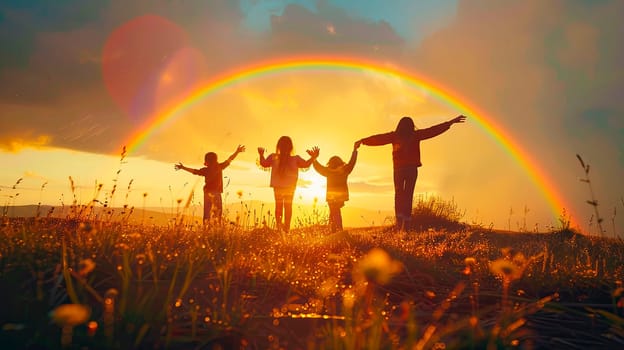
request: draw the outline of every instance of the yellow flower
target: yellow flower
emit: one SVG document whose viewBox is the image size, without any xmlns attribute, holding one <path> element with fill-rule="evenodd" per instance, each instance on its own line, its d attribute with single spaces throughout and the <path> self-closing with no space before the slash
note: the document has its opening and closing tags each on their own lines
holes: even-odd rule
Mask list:
<svg viewBox="0 0 624 350">
<path fill-rule="evenodd" d="M 92 259 L 88 258 L 87 259 L 81 260 L 79 263 L 79 269 L 78 274 L 83 277 L 85 277 L 91 272 L 95 269 L 96 264 L 95 263 Z"/>
<path fill-rule="evenodd" d="M 374 282 L 383 285 L 387 284 L 395 274 L 397 274 L 402 271 L 402 264 L 389 256 L 387 252 L 379 248 L 374 248 L 360 260 L 354 271 L 355 277 L 356 280 Z"/>
<path fill-rule="evenodd" d="M 504 259 L 498 259 L 490 263 L 490 271 L 495 274 L 503 277 L 509 280 L 514 280 L 519 279 L 522 275 L 522 269 L 511 261 Z"/>
<path fill-rule="evenodd" d="M 356 297 L 355 291 L 351 288 L 349 288 L 342 292 L 343 300 L 343 304 L 346 309 L 352 309 L 355 303 Z"/>
<path fill-rule="evenodd" d="M 89 308 L 83 305 L 79 304 L 64 304 L 57 307 L 57 308 L 50 312 L 50 316 L 53 322 L 61 326 L 75 326 L 81 324 L 85 322 L 89 319 L 91 313 Z"/>
<path fill-rule="evenodd" d="M 475 258 L 473 257 L 466 257 L 465 260 L 465 264 L 468 265 L 475 265 L 477 262 Z"/>
<path fill-rule="evenodd" d="M 323 281 L 317 291 L 317 295 L 318 295 L 323 298 L 326 298 L 333 295 L 334 294 L 338 291 L 337 284 L 340 282 L 338 278 L 334 277 L 331 277 L 324 281 Z"/>
</svg>

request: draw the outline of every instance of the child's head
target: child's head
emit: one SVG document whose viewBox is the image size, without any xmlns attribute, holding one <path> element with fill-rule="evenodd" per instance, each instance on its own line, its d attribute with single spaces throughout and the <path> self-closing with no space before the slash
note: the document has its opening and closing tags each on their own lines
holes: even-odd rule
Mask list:
<svg viewBox="0 0 624 350">
<path fill-rule="evenodd" d="M 411 117 L 410 117 L 404 116 L 406 117 L 401 118 L 397 125 L 395 131 L 399 136 L 403 137 L 407 136 L 413 132 L 415 127 L 414 123 Z"/>
<path fill-rule="evenodd" d="M 217 154 L 213 152 L 209 152 L 205 154 L 204 161 L 205 159 L 204 163 L 206 166 L 213 165 L 217 163 Z"/>
<path fill-rule="evenodd" d="M 338 156 L 333 156 L 328 160 L 327 165 L 327 167 L 331 169 L 336 169 L 340 167 L 345 165 L 345 162 Z"/>
<path fill-rule="evenodd" d="M 276 146 L 276 153 L 279 154 L 285 155 L 289 155 L 292 153 L 293 149 L 293 144 L 291 138 L 287 136 L 283 136 L 279 138 L 279 139 Z"/>
</svg>

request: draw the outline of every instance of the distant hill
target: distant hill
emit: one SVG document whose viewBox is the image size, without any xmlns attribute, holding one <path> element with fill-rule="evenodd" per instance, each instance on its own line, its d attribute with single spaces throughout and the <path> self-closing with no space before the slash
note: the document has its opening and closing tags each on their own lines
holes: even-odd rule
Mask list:
<svg viewBox="0 0 624 350">
<path fill-rule="evenodd" d="M 109 219 L 114 221 L 125 220 L 131 223 L 141 223 L 159 225 L 165 225 L 181 218 L 186 221 L 200 221 L 202 217 L 203 207 L 195 205 L 185 209 L 182 205 L 179 209 L 175 207 L 164 208 L 148 207 L 144 209 L 138 208 L 105 208 L 101 206 L 73 208 L 69 206 L 31 205 L 24 205 L 20 206 L 5 206 L 0 208 L 1 216 L 18 217 L 53 217 L 57 218 L 80 215 L 84 217 Z M 232 222 L 246 220 L 246 225 L 253 225 L 254 221 L 261 223 L 264 217 L 266 218 L 269 212 L 272 218 L 274 214 L 274 204 L 257 201 L 246 201 L 227 204 L 224 209 L 225 216 Z M 342 211 L 344 227 L 370 227 L 390 224 L 394 213 L 387 210 L 370 210 L 345 206 Z M 315 208 L 311 205 L 294 205 L 292 227 L 317 223 L 327 223 L 328 207 L 323 203 Z"/>
</svg>

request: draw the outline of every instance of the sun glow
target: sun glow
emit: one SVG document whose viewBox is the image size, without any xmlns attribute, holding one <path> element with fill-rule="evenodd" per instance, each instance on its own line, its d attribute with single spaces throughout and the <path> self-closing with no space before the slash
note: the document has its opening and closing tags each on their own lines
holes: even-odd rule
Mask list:
<svg viewBox="0 0 624 350">
<path fill-rule="evenodd" d="M 297 189 L 296 195 L 301 197 L 305 202 L 311 203 L 315 201 L 315 198 L 318 203 L 324 203 L 326 195 L 326 178 L 320 175 L 311 168 L 309 171 L 301 173 L 299 182 L 300 184 Z"/>
</svg>

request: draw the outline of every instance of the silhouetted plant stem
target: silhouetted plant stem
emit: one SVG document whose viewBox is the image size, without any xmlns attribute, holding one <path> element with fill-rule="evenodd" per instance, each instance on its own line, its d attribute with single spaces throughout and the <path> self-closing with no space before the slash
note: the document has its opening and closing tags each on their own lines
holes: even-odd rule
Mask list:
<svg viewBox="0 0 624 350">
<path fill-rule="evenodd" d="M 604 231 L 601 224 L 603 220 L 599 214 L 598 207 L 598 202 L 595 197 L 595 196 L 591 182 L 589 178 L 590 165 L 585 163 L 579 154 L 576 155 L 585 173 L 585 178 L 581 178 L 580 181 L 587 183 L 589 188 L 591 199 L 586 202 L 591 205 L 594 209 L 595 217 L 596 215 L 596 220 L 599 230 L 601 238 L 603 235 Z"/>
<path fill-rule="evenodd" d="M 617 237 L 616 228 L 615 220 L 617 212 L 616 209 L 616 208 L 614 205 L 613 212 L 611 219 L 613 232 L 613 238 L 615 238 Z"/>
</svg>

